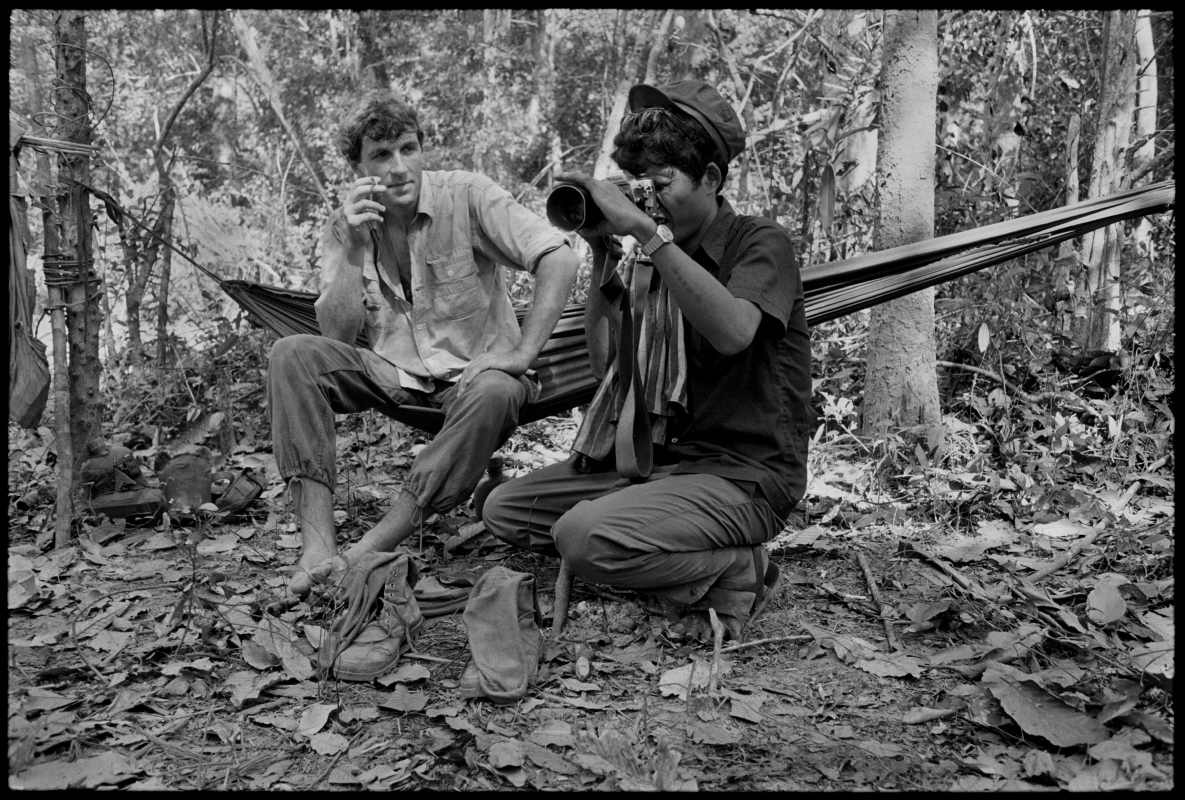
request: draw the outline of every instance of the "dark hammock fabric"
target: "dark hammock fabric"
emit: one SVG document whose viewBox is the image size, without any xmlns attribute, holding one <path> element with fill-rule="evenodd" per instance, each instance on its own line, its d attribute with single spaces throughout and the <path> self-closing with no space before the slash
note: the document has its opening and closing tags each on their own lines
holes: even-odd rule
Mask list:
<svg viewBox="0 0 1185 800">
<path fill-rule="evenodd" d="M 816 325 L 1080 236 L 1094 229 L 1140 216 L 1167 211 L 1175 206 L 1175 181 L 1167 181 L 1084 202 L 925 241 L 802 269 L 808 324 Z M 583 305 L 568 305 L 548 342 L 532 367 L 540 374 L 542 396 L 523 410 L 519 424 L 526 424 L 589 402 L 599 383 L 589 371 L 582 319 Z M 314 307 L 316 293 L 293 291 L 240 280 L 218 280 L 221 286 L 246 312 L 251 319 L 281 337 L 302 333 L 319 334 Z M 444 414 L 436 409 L 402 405 L 385 413 L 400 421 L 429 432 L 439 431 Z M 359 347 L 369 346 L 364 331 L 355 342 Z"/>
</svg>

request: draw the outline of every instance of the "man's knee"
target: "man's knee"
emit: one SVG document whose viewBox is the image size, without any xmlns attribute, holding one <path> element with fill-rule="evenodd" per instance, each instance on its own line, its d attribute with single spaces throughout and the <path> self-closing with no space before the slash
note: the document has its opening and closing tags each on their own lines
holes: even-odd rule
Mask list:
<svg viewBox="0 0 1185 800">
<path fill-rule="evenodd" d="M 315 352 L 317 345 L 324 337 L 307 334 L 300 334 L 281 338 L 273 344 L 269 353 L 268 374 L 274 380 L 280 376 L 290 376 L 300 371 L 308 369 L 310 353 Z"/>
<path fill-rule="evenodd" d="M 617 536 L 593 512 L 593 504 L 587 501 L 578 504 L 561 517 L 555 524 L 552 531 L 556 548 L 575 573 L 589 580 L 601 583 L 612 583 L 615 563 L 625 559 L 626 555 L 616 541 Z"/>
<path fill-rule="evenodd" d="M 519 402 L 524 394 L 524 390 L 520 379 L 500 370 L 489 369 L 481 372 L 472 380 L 466 389 L 466 393 L 473 393 L 474 397 L 481 398 L 482 402 Z"/>
</svg>

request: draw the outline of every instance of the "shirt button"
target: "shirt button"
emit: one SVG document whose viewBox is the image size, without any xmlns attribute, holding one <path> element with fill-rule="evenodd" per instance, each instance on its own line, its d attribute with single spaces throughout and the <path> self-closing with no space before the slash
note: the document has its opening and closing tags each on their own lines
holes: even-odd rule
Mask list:
<svg viewBox="0 0 1185 800">
<path fill-rule="evenodd" d="M 454 273 L 454 271 L 452 270 L 448 270 L 447 272 L 448 276 L 452 276 Z"/>
<path fill-rule="evenodd" d="M 425 323 L 421 322 L 416 325 L 417 329 L 423 330 L 425 326 Z"/>
<path fill-rule="evenodd" d="M 672 437 L 671 442 L 673 444 L 677 444 L 679 441 L 678 437 Z"/>
</svg>

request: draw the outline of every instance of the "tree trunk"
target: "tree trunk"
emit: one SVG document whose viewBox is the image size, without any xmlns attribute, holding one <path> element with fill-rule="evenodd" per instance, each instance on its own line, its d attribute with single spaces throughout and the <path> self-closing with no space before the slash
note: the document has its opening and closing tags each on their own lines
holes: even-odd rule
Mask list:
<svg viewBox="0 0 1185 800">
<path fill-rule="evenodd" d="M 253 76 L 285 130 L 293 141 L 327 209 L 333 210 L 334 206 L 308 153 L 301 138 L 284 113 L 278 89 L 269 68 L 256 40 L 255 32 L 246 22 L 240 12 L 234 10 L 232 14 L 234 27 L 240 43 L 246 53 Z"/>
<path fill-rule="evenodd" d="M 1137 12 L 1133 10 L 1107 11 L 1104 27 L 1104 57 L 1102 86 L 1088 197 L 1096 198 L 1127 189 L 1126 152 L 1130 144 L 1135 104 L 1137 50 L 1135 39 Z M 1083 237 L 1082 258 L 1086 280 L 1078 282 L 1075 310 L 1074 340 L 1086 349 L 1116 352 L 1120 349 L 1120 321 L 1122 300 L 1120 292 L 1120 258 L 1123 241 L 1123 222 L 1093 231 Z"/>
<path fill-rule="evenodd" d="M 161 253 L 161 267 L 157 295 L 156 336 L 156 369 L 165 369 L 168 363 L 168 307 L 172 249 L 165 247 Z M 162 169 L 165 195 L 165 207 L 162 212 L 163 228 L 163 239 L 169 243 L 172 239 L 172 221 L 175 202 L 175 190 L 169 178 L 166 170 Z"/>
<path fill-rule="evenodd" d="M 643 49 L 647 38 L 641 31 L 651 29 L 653 19 L 648 12 L 642 12 L 643 22 L 632 46 L 628 45 L 629 22 L 630 13 L 627 9 L 618 10 L 617 33 L 617 46 L 620 68 L 617 75 L 617 83 L 610 103 L 601 144 L 594 170 L 594 177 L 603 178 L 609 173 L 611 165 L 610 155 L 613 149 L 613 141 L 620 128 L 620 121 L 626 112 L 629 88 L 636 83 Z"/>
<path fill-rule="evenodd" d="M 1131 156 L 1133 173 L 1147 171 L 1157 155 L 1155 141 L 1158 111 L 1158 73 L 1150 13 L 1148 9 L 1138 11 L 1135 35 L 1138 54 L 1137 77 L 1136 126 L 1135 134 L 1137 145 Z M 1150 259 L 1155 260 L 1154 244 L 1152 239 L 1153 223 L 1149 217 L 1142 217 L 1134 223 L 1133 240 L 1139 253 Z M 1132 187 L 1151 181 L 1152 175 L 1148 171 L 1144 178 L 1132 181 Z"/>
<path fill-rule="evenodd" d="M 390 80 L 382 53 L 376 44 L 375 37 L 380 21 L 380 16 L 389 13 L 372 10 L 360 10 L 358 14 L 357 36 L 358 36 L 361 66 L 361 81 L 363 89 L 387 89 L 390 85 Z"/>
<path fill-rule="evenodd" d="M 880 250 L 932 238 L 934 222 L 934 189 L 936 98 L 938 71 L 937 46 L 937 11 L 885 11 L 883 24 L 882 111 L 877 174 L 878 199 L 874 246 Z M 871 313 L 866 384 L 862 422 L 864 434 L 882 437 L 891 425 L 903 427 L 941 422 L 935 364 L 933 293 L 932 288 L 875 307 Z"/>
<path fill-rule="evenodd" d="M 90 211 L 87 194 L 71 181 L 90 183 L 89 156 L 58 152 L 58 180 L 57 221 L 61 237 L 57 252 L 73 263 L 76 277 L 64 290 L 69 348 L 71 442 L 74 454 L 83 454 L 89 438 L 100 436 L 103 407 L 100 385 L 99 339 L 102 325 L 98 296 L 101 286 L 93 270 Z M 60 121 L 56 137 L 64 141 L 88 145 L 93 137 L 88 121 L 91 110 L 87 95 L 86 54 L 87 40 L 84 15 L 78 11 L 60 11 L 55 16 L 55 35 L 58 45 L 55 49 L 56 72 L 55 111 Z"/>
<path fill-rule="evenodd" d="M 1078 252 L 1072 239 L 1067 239 L 1059 245 L 1057 258 L 1054 263 L 1053 284 L 1055 288 L 1054 307 L 1058 330 L 1065 336 L 1071 335 L 1073 300 L 1075 293 L 1075 280 L 1080 268 Z M 1067 131 L 1067 142 L 1065 187 L 1066 205 L 1070 206 L 1080 201 L 1079 195 L 1080 191 L 1078 158 L 1081 130 L 1081 116 L 1075 111 L 1071 116 Z"/>
</svg>

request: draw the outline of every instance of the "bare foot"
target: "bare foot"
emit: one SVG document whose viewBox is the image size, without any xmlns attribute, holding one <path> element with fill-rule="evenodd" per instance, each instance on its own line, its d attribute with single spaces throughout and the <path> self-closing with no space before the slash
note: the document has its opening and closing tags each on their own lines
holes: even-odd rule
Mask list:
<svg viewBox="0 0 1185 800">
<path fill-rule="evenodd" d="M 296 597 L 303 599 L 309 595 L 314 586 L 326 583 L 336 574 L 344 573 L 348 566 L 348 562 L 345 557 L 338 555 L 310 554 L 306 553 L 301 558 L 297 565 L 295 572 L 289 581 L 288 588 L 289 593 Z"/>
</svg>

